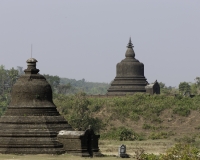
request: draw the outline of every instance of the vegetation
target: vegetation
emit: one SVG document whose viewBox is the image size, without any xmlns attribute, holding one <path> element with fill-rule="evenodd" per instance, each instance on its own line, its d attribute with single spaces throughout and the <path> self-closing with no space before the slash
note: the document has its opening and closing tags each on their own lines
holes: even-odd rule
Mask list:
<svg viewBox="0 0 200 160">
<path fill-rule="evenodd" d="M 183 117 L 189 116 L 192 110 L 200 111 L 200 96 L 196 96 L 192 98 L 180 96 L 175 96 L 153 95 L 151 96 L 147 94 L 138 93 L 130 96 L 130 95 L 119 97 L 89 97 L 83 93 L 79 93 L 74 95 L 59 95 L 58 93 L 54 99 L 54 102 L 57 106 L 61 114 L 65 116 L 65 117 L 73 127 L 78 129 L 82 126 L 82 129 L 86 129 L 91 124 L 96 131 L 101 133 L 101 138 L 105 139 L 128 140 L 159 139 L 168 138 L 174 135 L 174 133 L 167 131 L 162 131 L 168 129 L 168 127 L 162 125 L 163 119 L 159 116 L 166 110 L 172 110 L 171 115 L 172 117 L 176 115 Z M 123 123 L 129 120 L 136 123 L 141 119 L 145 120 L 142 127 L 145 130 L 150 130 L 149 135 L 142 135 L 129 128 L 126 126 L 117 127 L 117 123 L 112 125 L 112 123 L 117 120 Z"/>
<path fill-rule="evenodd" d="M 61 78 L 58 76 L 53 76 L 48 74 L 44 74 L 45 77 L 52 87 L 53 92 L 57 94 L 61 94 L 68 95 L 75 94 L 79 92 L 83 92 L 89 95 L 93 95 L 106 94 L 108 87 L 109 89 L 109 84 L 105 83 L 98 83 L 90 82 L 86 82 L 85 79 L 79 80 L 65 78 Z"/>
<path fill-rule="evenodd" d="M 77 93 L 78 94 L 67 96 L 61 95 L 57 95 L 54 101 L 56 103 L 61 114 L 65 115 L 64 116 L 69 122 L 76 130 L 85 130 L 91 125 L 94 131 L 99 132 L 104 126 L 103 122 L 98 118 L 97 117 L 93 117 L 92 114 L 93 109 L 90 109 L 89 106 L 91 103 L 88 98 L 87 98 L 85 93 L 81 92 Z"/>
<path fill-rule="evenodd" d="M 117 140 L 122 141 L 140 140 L 139 141 L 146 139 L 145 138 L 144 139 L 145 135 L 141 133 L 139 134 L 135 132 L 132 129 L 124 127 L 115 128 L 115 127 L 113 128 L 109 131 L 101 135 L 101 138 L 104 139 Z"/>
<path fill-rule="evenodd" d="M 4 66 L 2 64 L 0 67 L 0 117 L 3 114 L 6 109 L 6 108 L 9 103 L 11 99 L 10 95 L 11 89 L 13 85 L 16 81 L 18 77 L 18 71 L 13 68 L 9 69 L 11 70 L 6 70 Z"/>
<path fill-rule="evenodd" d="M 178 89 L 171 87 L 167 87 L 164 83 L 160 82 L 161 91 L 161 95 L 151 95 L 140 93 L 119 97 L 97 97 L 87 96 L 90 94 L 104 94 L 109 86 L 107 83 L 97 83 L 87 82 L 83 79 L 78 81 L 73 79 L 61 78 L 58 76 L 54 76 L 46 74 L 45 77 L 52 87 L 54 96 L 54 102 L 58 108 L 59 111 L 76 130 L 86 130 L 90 124 L 96 133 L 101 133 L 103 139 L 130 140 L 159 139 L 168 138 L 175 134 L 167 130 L 167 127 L 162 124 L 163 122 L 162 113 L 166 110 L 170 110 L 171 117 L 176 116 L 186 117 L 190 115 L 193 110 L 200 111 L 200 97 L 199 93 L 200 81 L 199 77 L 196 78 L 194 83 L 181 82 Z M 2 115 L 10 101 L 10 90 L 12 86 L 16 81 L 18 77 L 17 70 L 14 69 L 6 70 L 4 66 L 0 66 L 0 116 Z M 127 125 L 128 121 L 132 123 L 138 123 L 142 120 L 143 122 L 141 125 L 143 130 L 149 133 L 148 135 L 139 133 L 134 129 Z M 184 96 L 182 93 L 189 90 L 192 93 L 196 93 L 196 96 L 192 98 Z M 195 127 L 196 131 L 198 131 L 200 127 Z M 178 142 L 184 140 L 179 139 Z"/>
<path fill-rule="evenodd" d="M 198 160 L 200 159 L 199 154 L 200 153 L 199 150 L 195 147 L 190 146 L 192 145 L 187 144 L 183 144 L 179 143 L 181 144 L 177 144 L 173 147 L 167 150 L 168 151 L 164 154 L 157 155 L 151 154 L 145 154 L 144 152 L 136 159 L 141 160 Z"/>
<path fill-rule="evenodd" d="M 67 92 L 64 93 L 67 94 L 73 94 L 81 91 L 82 92 L 83 92 L 89 95 L 97 95 L 102 94 L 102 95 L 107 93 L 107 89 L 109 88 L 109 84 L 107 83 L 102 83 L 88 82 L 84 80 L 86 79 L 78 80 L 65 78 L 61 78 L 60 80 L 60 84 L 63 85 L 65 85 L 70 86 Z"/>
<path fill-rule="evenodd" d="M 189 83 L 185 82 L 181 82 L 179 85 L 179 91 L 181 94 L 185 94 L 186 92 L 190 92 L 191 90 L 191 85 L 190 87 Z"/>
</svg>

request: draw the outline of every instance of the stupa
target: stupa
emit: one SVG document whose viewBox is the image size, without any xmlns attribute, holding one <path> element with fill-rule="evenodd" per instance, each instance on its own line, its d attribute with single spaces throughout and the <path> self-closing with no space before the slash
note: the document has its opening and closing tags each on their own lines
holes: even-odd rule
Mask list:
<svg viewBox="0 0 200 160">
<path fill-rule="evenodd" d="M 37 60 L 33 58 L 27 59 L 28 68 L 24 70 L 25 74 L 21 76 L 18 80 L 14 85 L 12 89 L 11 95 L 12 99 L 4 115 L 0 119 L 0 153 L 13 154 L 60 154 L 65 152 L 61 143 L 57 139 L 57 135 L 60 130 L 67 130 L 72 131 L 72 128 L 64 118 L 60 115 L 55 106 L 52 100 L 52 91 L 51 87 L 44 77 L 38 73 L 39 69 L 36 68 L 36 64 Z"/>
<path fill-rule="evenodd" d="M 133 49 L 134 46 L 133 45 L 130 38 L 125 55 L 126 58 L 116 65 L 116 76 L 114 80 L 111 84 L 110 88 L 108 90 L 107 95 L 120 95 L 133 94 L 137 92 L 146 92 L 145 87 L 147 84 L 146 77 L 145 79 L 144 72 L 144 64 L 140 62 L 138 61 L 140 60 L 135 59 L 135 53 Z"/>
</svg>

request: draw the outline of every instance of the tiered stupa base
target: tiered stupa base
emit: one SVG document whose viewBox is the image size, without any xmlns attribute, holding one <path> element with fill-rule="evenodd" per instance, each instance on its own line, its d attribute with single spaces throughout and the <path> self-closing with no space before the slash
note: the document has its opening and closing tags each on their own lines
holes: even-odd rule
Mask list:
<svg viewBox="0 0 200 160">
<path fill-rule="evenodd" d="M 64 128 L 68 130 L 72 130 L 70 126 L 66 123 L 66 121 L 63 117 L 59 116 L 27 116 L 23 115 L 25 116 L 2 116 L 0 122 L 0 153 L 13 154 L 61 154 L 65 152 L 64 148 L 63 150 L 63 146 L 59 141 L 58 143 L 57 136 L 58 132 Z"/>
<path fill-rule="evenodd" d="M 139 92 L 146 92 L 145 85 L 146 87 L 146 78 L 144 77 L 116 77 L 112 83 L 109 89 L 108 90 L 107 95 L 113 95 L 111 96 L 120 95 L 124 95 L 131 94 L 129 95 Z"/>
</svg>

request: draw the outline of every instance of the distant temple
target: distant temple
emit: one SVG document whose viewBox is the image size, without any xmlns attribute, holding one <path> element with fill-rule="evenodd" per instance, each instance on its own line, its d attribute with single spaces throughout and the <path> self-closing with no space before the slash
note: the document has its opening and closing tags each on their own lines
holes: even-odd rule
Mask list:
<svg viewBox="0 0 200 160">
<path fill-rule="evenodd" d="M 144 64 L 138 61 L 135 57 L 135 53 L 133 49 L 134 46 L 133 45 L 130 38 L 125 55 L 126 58 L 121 61 L 121 62 L 117 64 L 116 69 L 116 76 L 114 80 L 111 84 L 110 88 L 108 90 L 107 95 L 120 95 L 133 94 L 137 92 L 146 92 L 146 91 L 145 87 L 148 83 L 144 75 Z"/>
</svg>

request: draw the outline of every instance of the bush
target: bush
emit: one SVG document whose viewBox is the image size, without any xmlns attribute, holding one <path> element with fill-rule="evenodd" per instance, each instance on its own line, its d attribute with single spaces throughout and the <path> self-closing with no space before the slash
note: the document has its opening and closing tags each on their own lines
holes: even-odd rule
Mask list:
<svg viewBox="0 0 200 160">
<path fill-rule="evenodd" d="M 60 112 L 64 114 L 69 123 L 72 127 L 73 128 L 77 130 L 85 130 L 87 129 L 89 125 L 91 125 L 93 130 L 97 133 L 99 133 L 101 129 L 103 129 L 105 125 L 104 124 L 101 119 L 92 116 L 92 112 L 90 108 L 89 109 L 89 105 L 91 105 L 91 100 L 90 102 L 86 95 L 86 94 L 82 92 L 80 92 L 72 96 L 68 96 L 60 95 L 56 97 L 55 102 L 59 106 L 58 109 Z M 98 110 L 98 107 L 95 107 L 95 110 Z"/>
<path fill-rule="evenodd" d="M 198 149 L 187 144 L 176 144 L 175 146 L 167 150 L 166 153 L 160 155 L 148 154 L 144 152 L 145 151 L 140 149 L 140 150 L 138 153 L 136 150 L 136 159 L 139 160 L 198 160 L 200 159 L 199 154 L 200 153 Z"/>
<path fill-rule="evenodd" d="M 189 107 L 185 107 L 179 106 L 173 109 L 173 111 L 174 114 L 177 114 L 181 116 L 188 116 L 190 114 L 190 110 Z"/>
<path fill-rule="evenodd" d="M 199 160 L 199 156 L 198 156 L 200 152 L 199 151 L 196 147 L 193 147 L 188 144 L 176 144 L 175 146 L 167 150 L 166 154 L 161 155 L 160 160 L 171 160 L 169 159 L 174 160 Z"/>
<path fill-rule="evenodd" d="M 123 127 L 118 127 L 120 128 L 113 128 L 109 131 L 106 133 L 101 134 L 101 138 L 103 139 L 116 140 L 124 141 L 139 140 L 143 140 L 145 139 L 145 135 L 143 134 L 138 134 L 136 133 L 131 129 Z"/>
</svg>

